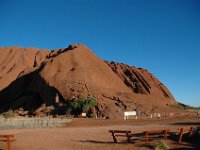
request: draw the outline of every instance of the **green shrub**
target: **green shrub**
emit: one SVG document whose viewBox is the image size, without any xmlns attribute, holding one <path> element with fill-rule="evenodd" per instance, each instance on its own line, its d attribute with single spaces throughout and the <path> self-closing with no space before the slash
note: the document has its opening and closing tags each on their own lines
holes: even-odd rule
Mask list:
<svg viewBox="0 0 200 150">
<path fill-rule="evenodd" d="M 164 140 L 162 140 L 160 141 L 156 144 L 154 149 L 157 150 L 168 150 L 169 148 L 169 147 Z"/>
<path fill-rule="evenodd" d="M 81 98 L 74 100 L 75 101 L 69 103 L 68 107 L 66 109 L 66 113 L 69 114 L 69 113 L 72 114 L 78 115 L 83 112 L 87 112 L 97 104 L 96 99 L 91 97 L 87 97 L 85 98 Z"/>
<path fill-rule="evenodd" d="M 2 113 L 2 116 L 5 118 L 11 118 L 15 117 L 15 112 L 14 114 L 13 110 L 9 109 L 11 110 L 9 110 L 6 112 Z"/>
</svg>

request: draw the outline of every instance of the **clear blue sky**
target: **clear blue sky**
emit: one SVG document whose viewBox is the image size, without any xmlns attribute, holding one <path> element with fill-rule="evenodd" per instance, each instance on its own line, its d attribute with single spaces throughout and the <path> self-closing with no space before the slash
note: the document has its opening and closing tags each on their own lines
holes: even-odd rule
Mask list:
<svg viewBox="0 0 200 150">
<path fill-rule="evenodd" d="M 168 87 L 178 101 L 195 106 L 200 106 L 200 1 L 198 0 L 115 0 L 23 0 L 0 0 L 0 46 L 10 46 L 17 45 L 23 47 L 32 47 L 52 49 L 66 47 L 71 43 L 83 43 L 91 49 L 100 57 L 105 60 L 121 62 L 134 66 L 145 68 L 151 72 L 162 82 Z"/>
</svg>

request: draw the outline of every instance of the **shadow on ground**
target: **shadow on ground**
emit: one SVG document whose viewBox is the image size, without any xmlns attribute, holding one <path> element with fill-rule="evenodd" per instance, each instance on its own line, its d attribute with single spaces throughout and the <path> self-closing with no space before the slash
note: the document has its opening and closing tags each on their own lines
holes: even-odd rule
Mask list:
<svg viewBox="0 0 200 150">
<path fill-rule="evenodd" d="M 169 135 L 167 142 L 170 148 L 170 150 L 200 150 L 200 136 L 199 134 L 192 137 L 189 137 L 189 134 L 184 134 L 181 143 L 178 143 L 179 134 L 171 132 Z M 127 140 L 119 140 L 118 143 L 114 143 L 113 141 L 108 141 L 90 140 L 82 140 L 77 142 L 81 142 L 85 143 L 100 144 L 130 144 L 134 144 L 135 148 L 138 147 L 143 147 L 154 150 L 156 144 L 157 144 L 159 140 L 164 139 L 161 137 L 158 139 L 151 140 L 149 144 L 144 144 L 145 140 L 144 137 L 142 140 L 142 138 L 138 140 L 139 139 L 133 139 L 132 138 L 131 143 L 128 143 Z"/>
<path fill-rule="evenodd" d="M 176 123 L 172 123 L 172 125 L 178 125 L 191 126 L 199 126 L 200 124 L 200 122 L 180 122 Z"/>
<path fill-rule="evenodd" d="M 186 150 L 184 149 L 188 150 L 186 149 L 195 150 L 200 150 L 200 134 L 197 134 L 191 137 L 190 138 L 189 133 L 184 134 L 182 138 L 182 142 L 180 143 L 178 143 L 179 135 L 176 133 L 170 133 L 170 135 L 168 139 L 171 141 L 172 141 L 172 145 L 178 145 L 177 147 L 179 148 L 172 148 L 172 150 Z"/>
<path fill-rule="evenodd" d="M 110 141 L 108 142 L 109 141 L 105 141 L 91 140 L 81 140 L 77 142 L 89 143 L 98 144 L 118 144 Z M 127 144 L 127 141 L 126 143 L 124 142 L 120 142 L 120 144 Z"/>
</svg>

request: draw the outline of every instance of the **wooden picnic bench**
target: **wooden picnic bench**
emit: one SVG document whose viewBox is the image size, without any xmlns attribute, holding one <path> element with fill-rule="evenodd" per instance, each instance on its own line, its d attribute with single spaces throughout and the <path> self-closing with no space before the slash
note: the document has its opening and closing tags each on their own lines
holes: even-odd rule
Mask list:
<svg viewBox="0 0 200 150">
<path fill-rule="evenodd" d="M 149 143 L 149 139 L 152 138 L 153 138 L 157 137 L 161 135 L 166 141 L 168 139 L 166 138 L 170 135 L 167 134 L 170 132 L 170 129 L 165 129 L 163 130 L 148 130 L 144 131 L 145 137 L 145 143 L 148 144 Z"/>
<path fill-rule="evenodd" d="M 14 139 L 14 135 L 6 134 L 0 134 L 0 141 L 7 142 L 7 150 L 11 150 L 11 144 L 14 140 L 13 137 Z"/>
<path fill-rule="evenodd" d="M 190 138 L 196 133 L 199 132 L 200 128 L 200 126 L 198 127 L 185 127 L 178 129 L 180 130 L 179 133 L 179 137 L 178 142 L 181 143 L 182 141 L 183 136 L 187 134 L 189 135 L 189 139 Z"/>
<path fill-rule="evenodd" d="M 112 135 L 114 142 L 115 143 L 117 143 L 117 138 L 115 137 L 126 137 L 128 142 L 130 142 L 131 134 L 130 136 L 131 132 L 130 130 L 109 130 L 109 131 Z"/>
</svg>

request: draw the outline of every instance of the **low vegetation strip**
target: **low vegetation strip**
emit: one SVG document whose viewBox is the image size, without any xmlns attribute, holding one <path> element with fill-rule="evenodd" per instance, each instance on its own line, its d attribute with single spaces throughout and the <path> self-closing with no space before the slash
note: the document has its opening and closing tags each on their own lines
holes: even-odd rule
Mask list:
<svg viewBox="0 0 200 150">
<path fill-rule="evenodd" d="M 50 118 L 46 117 L 46 118 L 15 118 L 0 118 L 0 129 L 6 129 L 23 128 L 46 128 L 61 127 L 65 126 L 67 123 L 71 122 L 71 119 L 61 118 Z"/>
</svg>

